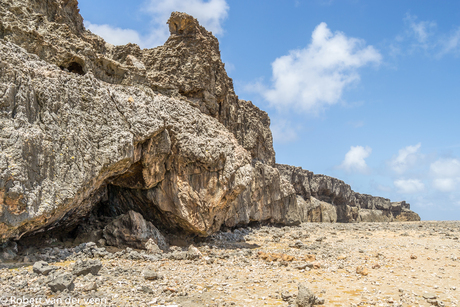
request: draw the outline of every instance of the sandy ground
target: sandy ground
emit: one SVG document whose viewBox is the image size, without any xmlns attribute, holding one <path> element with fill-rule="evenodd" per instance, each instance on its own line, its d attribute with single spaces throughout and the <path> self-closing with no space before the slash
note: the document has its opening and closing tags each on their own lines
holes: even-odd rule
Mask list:
<svg viewBox="0 0 460 307">
<path fill-rule="evenodd" d="M 310 223 L 292 227 L 277 227 L 267 226 L 248 228 L 218 235 L 213 239 L 197 244 L 202 256 L 195 260 L 174 260 L 166 258 L 158 261 L 129 260 L 122 257 L 101 260 L 103 267 L 97 276 L 80 276 L 75 279 L 75 290 L 53 293 L 46 286 L 47 279 L 32 273 L 31 266 L 0 270 L 0 295 L 3 299 L 3 306 L 27 306 L 6 301 L 9 297 L 23 295 L 36 296 L 43 295 L 55 299 L 69 297 L 81 299 L 78 304 L 62 304 L 66 306 L 96 306 L 82 299 L 103 299 L 103 306 L 295 306 L 298 283 L 304 283 L 319 297 L 324 299 L 324 306 L 458 306 L 460 299 L 460 222 L 426 222 L 350 224 L 322 224 Z M 64 272 L 71 269 L 75 261 L 67 261 L 54 264 Z M 155 280 L 146 280 L 144 274 L 147 270 L 158 273 L 162 278 Z M 90 283 L 97 283 L 97 289 L 87 290 Z M 27 285 L 20 289 L 16 286 L 26 279 Z"/>
</svg>

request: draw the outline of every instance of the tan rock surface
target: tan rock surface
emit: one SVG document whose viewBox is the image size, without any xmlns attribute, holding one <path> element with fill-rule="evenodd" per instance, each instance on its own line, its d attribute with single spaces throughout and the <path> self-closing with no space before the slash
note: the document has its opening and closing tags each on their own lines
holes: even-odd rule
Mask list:
<svg viewBox="0 0 460 307">
<path fill-rule="evenodd" d="M 233 227 L 261 221 L 294 226 L 304 221 L 334 222 L 412 220 L 419 219 L 404 202 L 392 203 L 387 199 L 358 194 L 340 180 L 287 166 L 276 165 L 269 116 L 250 102 L 238 99 L 221 60 L 218 40 L 191 16 L 174 11 L 168 21 L 171 35 L 162 47 L 141 50 L 137 45 L 112 46 L 85 29 L 75 0 L 7 0 L 0 3 L 0 242 L 56 228 L 69 231 L 87 217 L 92 209 L 101 205 L 114 216 L 134 210 L 156 226 L 175 231 L 207 236 L 224 226 Z"/>
</svg>

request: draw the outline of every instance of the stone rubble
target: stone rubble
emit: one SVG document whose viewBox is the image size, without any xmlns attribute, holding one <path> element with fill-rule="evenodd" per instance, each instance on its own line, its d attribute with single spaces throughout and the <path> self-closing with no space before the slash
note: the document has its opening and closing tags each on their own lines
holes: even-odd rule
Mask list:
<svg viewBox="0 0 460 307">
<path fill-rule="evenodd" d="M 65 248 L 62 242 L 54 241 L 45 246 L 23 248 L 19 242 L 15 262 L 7 258 L 0 265 L 0 295 L 3 306 L 21 306 L 10 301 L 12 297 L 60 299 L 72 298 L 79 301 L 67 306 L 95 306 L 94 301 L 103 302 L 102 306 L 179 306 L 183 307 L 214 306 L 309 306 L 322 304 L 326 306 L 455 306 L 460 306 L 460 261 L 460 222 L 412 222 L 340 224 L 310 223 L 283 227 L 260 225 L 219 232 L 206 239 L 196 239 L 194 243 L 184 246 L 171 245 L 167 251 L 153 255 L 144 250 L 98 246 L 92 242 Z M 47 267 L 56 268 L 45 275 L 41 272 Z M 35 263 L 28 261 L 33 249 Z M 358 268 L 366 269 L 368 275 L 359 273 Z"/>
</svg>

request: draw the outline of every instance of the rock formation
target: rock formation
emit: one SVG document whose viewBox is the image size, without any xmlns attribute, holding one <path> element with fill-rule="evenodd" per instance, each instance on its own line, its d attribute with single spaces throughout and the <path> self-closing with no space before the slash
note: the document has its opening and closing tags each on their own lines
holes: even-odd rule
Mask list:
<svg viewBox="0 0 460 307">
<path fill-rule="evenodd" d="M 301 220 L 311 222 L 387 222 L 395 220 L 402 221 L 412 221 L 420 220 L 419 216 L 414 212 L 410 210 L 410 205 L 404 201 L 400 202 L 392 202 L 388 199 L 354 192 L 349 185 L 338 179 L 323 175 L 315 174 L 299 167 L 277 164 L 276 166 L 280 173 L 286 180 L 290 182 L 295 190 Z"/>
<path fill-rule="evenodd" d="M 9 0 L 0 2 L 0 241 L 14 239 L 55 228 L 71 229 L 77 225 L 96 207 L 105 214 L 114 217 L 134 210 L 156 226 L 206 236 L 225 226 L 232 227 L 255 221 L 266 221 L 283 224 L 297 224 L 304 221 L 385 221 L 400 217 L 407 220 L 418 219 L 405 203 L 391 203 L 387 200 L 354 193 L 343 181 L 287 166 L 276 165 L 268 115 L 248 101 L 238 99 L 222 62 L 217 39 L 188 14 L 173 12 L 168 22 L 171 34 L 164 46 L 142 50 L 136 45 L 112 46 L 85 29 L 75 0 Z"/>
</svg>

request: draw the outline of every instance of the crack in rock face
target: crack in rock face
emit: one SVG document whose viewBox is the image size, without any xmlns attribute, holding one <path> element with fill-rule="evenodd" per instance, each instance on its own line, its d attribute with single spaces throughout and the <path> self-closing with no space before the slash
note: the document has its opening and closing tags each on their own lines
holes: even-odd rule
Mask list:
<svg viewBox="0 0 460 307">
<path fill-rule="evenodd" d="M 76 1 L 52 0 L 46 2 L 35 0 L 14 0 L 0 3 L 0 241 L 16 240 L 43 232 L 75 231 L 97 213 L 108 223 L 119 216 L 135 211 L 149 223 L 162 229 L 206 237 L 224 227 L 231 228 L 256 222 L 296 225 L 302 222 L 358 222 L 408 220 L 419 220 L 418 215 L 409 210 L 409 204 L 356 193 L 345 182 L 323 175 L 316 175 L 300 168 L 276 164 L 269 115 L 248 101 L 238 99 L 220 57 L 219 44 L 216 38 L 188 14 L 173 12 L 168 22 L 171 34 L 164 46 L 142 50 L 136 45 L 112 46 L 84 28 Z M 101 239 L 102 228 L 91 236 Z"/>
</svg>

